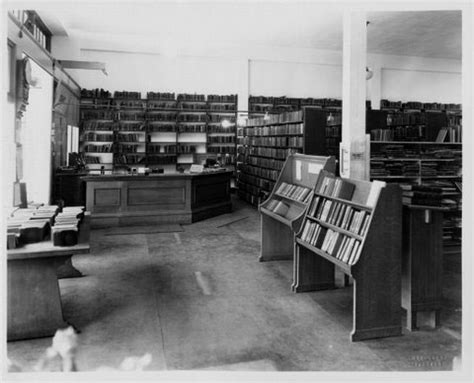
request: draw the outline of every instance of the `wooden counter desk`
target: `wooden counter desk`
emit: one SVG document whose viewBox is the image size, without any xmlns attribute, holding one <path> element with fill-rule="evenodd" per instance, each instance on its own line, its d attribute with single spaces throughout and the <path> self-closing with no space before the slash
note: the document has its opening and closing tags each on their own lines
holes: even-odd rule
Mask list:
<svg viewBox="0 0 474 383">
<path fill-rule="evenodd" d="M 7 263 L 8 285 L 7 289 L 8 333 L 7 337 L 8 341 L 14 340 L 53 336 L 57 329 L 68 326 L 63 317 L 60 292 L 57 273 L 58 268 L 75 254 L 90 253 L 89 239 L 90 233 L 90 216 L 87 212 L 80 226 L 77 245 L 60 247 L 53 245 L 52 239 L 25 245 L 21 247 L 7 251 Z"/>
<path fill-rule="evenodd" d="M 230 179 L 233 171 L 224 170 L 211 172 L 195 173 L 180 173 L 137 175 L 107 175 L 87 176 L 82 178 L 86 183 L 86 209 L 92 213 L 93 221 L 93 226 L 113 226 L 122 224 L 147 223 L 191 223 L 211 217 L 230 212 L 232 207 L 230 197 Z"/>
</svg>

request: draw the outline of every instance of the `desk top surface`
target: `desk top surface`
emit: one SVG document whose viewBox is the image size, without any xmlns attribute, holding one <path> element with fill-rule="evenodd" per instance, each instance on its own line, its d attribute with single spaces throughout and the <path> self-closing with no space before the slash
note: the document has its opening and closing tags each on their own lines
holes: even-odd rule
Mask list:
<svg viewBox="0 0 474 383">
<path fill-rule="evenodd" d="M 232 170 L 222 169 L 224 170 L 211 171 L 207 171 L 200 173 L 191 173 L 187 172 L 183 173 L 168 173 L 158 174 L 154 173 L 147 175 L 140 174 L 140 175 L 113 174 L 101 175 L 91 175 L 80 178 L 85 181 L 94 181 L 98 182 L 103 181 L 124 180 L 133 181 L 142 181 L 164 179 L 188 179 L 204 177 L 217 176 L 226 176 L 230 177 L 233 172 Z"/>
<path fill-rule="evenodd" d="M 90 252 L 90 245 L 89 241 L 90 233 L 90 213 L 87 212 L 84 217 L 80 225 L 78 242 L 77 245 L 71 246 L 54 246 L 52 239 L 24 245 L 15 249 L 11 249 L 7 251 L 7 257 L 8 261 L 41 258 L 61 256 L 65 256 Z"/>
</svg>

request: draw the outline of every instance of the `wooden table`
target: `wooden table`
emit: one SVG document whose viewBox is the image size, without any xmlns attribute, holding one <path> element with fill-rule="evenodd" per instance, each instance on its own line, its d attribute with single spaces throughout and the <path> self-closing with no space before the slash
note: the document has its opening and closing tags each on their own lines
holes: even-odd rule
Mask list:
<svg viewBox="0 0 474 383">
<path fill-rule="evenodd" d="M 74 255 L 90 252 L 89 236 L 90 232 L 90 214 L 87 212 L 80 226 L 78 244 L 74 246 L 64 247 L 54 246 L 52 240 L 48 240 L 23 246 L 16 249 L 8 250 L 7 254 L 8 292 L 8 306 L 7 337 L 8 341 L 15 340 L 52 336 L 58 328 L 63 328 L 68 326 L 63 317 L 60 292 L 57 273 L 57 269 Z"/>
</svg>

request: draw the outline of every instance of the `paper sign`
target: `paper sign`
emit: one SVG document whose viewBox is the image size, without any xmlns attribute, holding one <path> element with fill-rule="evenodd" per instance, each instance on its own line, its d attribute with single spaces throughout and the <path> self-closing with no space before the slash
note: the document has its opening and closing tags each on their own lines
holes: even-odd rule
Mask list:
<svg viewBox="0 0 474 383">
<path fill-rule="evenodd" d="M 319 173 L 322 169 L 322 165 L 320 164 L 313 163 L 309 163 L 308 166 L 308 173 L 315 174 L 319 174 Z"/>
<path fill-rule="evenodd" d="M 190 168 L 190 172 L 193 173 L 202 173 L 204 168 L 203 165 L 196 164 L 192 164 Z"/>
<path fill-rule="evenodd" d="M 296 160 L 295 163 L 296 168 L 295 177 L 297 181 L 301 180 L 301 170 L 302 164 L 300 160 Z"/>
</svg>

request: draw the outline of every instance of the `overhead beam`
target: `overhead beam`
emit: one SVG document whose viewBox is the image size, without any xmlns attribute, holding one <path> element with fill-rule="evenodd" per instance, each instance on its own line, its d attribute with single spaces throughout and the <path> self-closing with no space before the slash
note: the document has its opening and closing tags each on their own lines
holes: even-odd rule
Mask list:
<svg viewBox="0 0 474 383">
<path fill-rule="evenodd" d="M 63 68 L 68 69 L 75 69 L 94 70 L 98 70 L 102 71 L 105 75 L 107 75 L 105 63 L 99 62 L 84 61 L 68 60 L 57 60 L 61 65 Z"/>
</svg>

